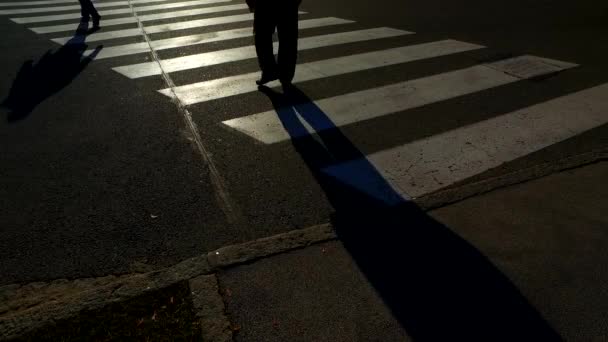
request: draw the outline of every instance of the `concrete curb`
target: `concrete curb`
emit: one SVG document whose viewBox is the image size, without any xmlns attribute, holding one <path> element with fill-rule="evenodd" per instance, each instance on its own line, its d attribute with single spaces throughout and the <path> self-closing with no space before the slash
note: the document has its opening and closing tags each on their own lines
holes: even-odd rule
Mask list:
<svg viewBox="0 0 608 342">
<path fill-rule="evenodd" d="M 215 270 L 221 269 L 277 254 L 305 247 L 325 241 L 335 239 L 336 235 L 331 224 L 323 224 L 316 226 L 292 231 L 236 245 L 227 246 L 219 249 L 208 254 L 208 260 L 211 267 Z"/>
<path fill-rule="evenodd" d="M 225 308 L 223 300 L 219 292 L 219 287 L 217 279 L 215 275 L 203 275 L 189 280 L 189 285 L 192 297 L 192 302 L 202 328 L 202 341 L 225 342 L 232 341 L 232 332 L 230 323 L 225 314 Z"/>
<path fill-rule="evenodd" d="M 227 246 L 158 271 L 139 274 L 74 280 L 76 281 L 58 280 L 47 283 L 33 283 L 25 285 L 9 285 L 0 287 L 0 341 L 18 337 L 58 321 L 72 317 L 80 312 L 99 309 L 108 304 L 127 300 L 149 292 L 165 288 L 181 281 L 190 281 L 194 304 L 204 332 L 205 340 L 214 341 L 230 341 L 232 334 L 226 330 L 229 325 L 214 273 L 226 268 L 338 238 L 331 224 L 317 225 L 239 244 Z M 430 210 L 474 196 L 504 187 L 524 182 L 568 169 L 574 168 L 608 159 L 608 148 L 565 158 L 556 162 L 543 164 L 485 180 L 439 191 L 413 200 L 425 210 Z"/>
<path fill-rule="evenodd" d="M 0 297 L 2 305 L 0 309 L 0 340 L 13 339 L 61 320 L 68 319 L 83 311 L 89 311 L 99 309 L 109 304 L 128 300 L 146 293 L 162 289 L 177 283 L 203 274 L 210 273 L 210 268 L 205 256 L 189 259 L 172 267 L 157 271 L 143 274 L 84 279 L 73 281 L 61 280 L 48 283 L 34 283 L 22 286 L 11 285 L 0 288 Z"/>
</svg>

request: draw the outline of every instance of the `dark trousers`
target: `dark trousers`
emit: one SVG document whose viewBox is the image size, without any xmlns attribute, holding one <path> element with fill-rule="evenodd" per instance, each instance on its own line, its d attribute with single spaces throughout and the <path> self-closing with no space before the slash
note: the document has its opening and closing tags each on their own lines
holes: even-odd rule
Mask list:
<svg viewBox="0 0 608 342">
<path fill-rule="evenodd" d="M 79 0 L 79 1 L 81 8 L 81 15 L 83 18 L 87 18 L 91 17 L 95 18 L 99 17 L 99 15 L 93 4 L 91 0 Z"/>
<path fill-rule="evenodd" d="M 277 1 L 267 0 L 258 0 L 255 8 L 254 19 L 255 43 L 259 64 L 263 74 L 272 75 L 278 74 L 279 78 L 283 81 L 291 82 L 294 76 L 297 58 L 298 22 L 298 9 L 300 1 L 294 0 L 281 0 Z M 278 60 L 276 62 L 273 51 L 273 35 L 276 28 L 279 42 Z"/>
</svg>

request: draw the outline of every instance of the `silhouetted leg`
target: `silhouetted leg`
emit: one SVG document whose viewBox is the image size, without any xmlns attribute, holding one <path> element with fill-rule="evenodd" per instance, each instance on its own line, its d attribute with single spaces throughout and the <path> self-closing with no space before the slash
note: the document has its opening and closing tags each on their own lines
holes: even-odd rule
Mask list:
<svg viewBox="0 0 608 342">
<path fill-rule="evenodd" d="M 255 11 L 254 16 L 254 24 L 256 53 L 257 53 L 259 65 L 262 72 L 262 80 L 272 78 L 276 78 L 277 71 L 277 67 L 273 51 L 273 36 L 276 26 L 276 22 L 273 17 L 273 8 L 266 6 L 267 7 L 258 6 Z"/>
<path fill-rule="evenodd" d="M 298 4 L 294 2 L 293 4 L 287 4 L 283 9 L 282 14 L 278 22 L 278 28 L 279 48 L 278 59 L 280 78 L 282 83 L 287 84 L 291 83 L 294 76 L 297 59 L 298 22 Z"/>
<path fill-rule="evenodd" d="M 82 20 L 86 20 L 88 21 L 90 17 L 89 8 L 87 4 L 87 0 L 79 0 L 79 1 L 81 8 L 81 14 Z"/>
<path fill-rule="evenodd" d="M 81 7 L 81 14 L 83 19 L 87 19 L 88 21 L 89 17 L 93 18 L 94 25 L 98 25 L 100 16 L 91 1 L 92 0 L 79 0 Z"/>
</svg>

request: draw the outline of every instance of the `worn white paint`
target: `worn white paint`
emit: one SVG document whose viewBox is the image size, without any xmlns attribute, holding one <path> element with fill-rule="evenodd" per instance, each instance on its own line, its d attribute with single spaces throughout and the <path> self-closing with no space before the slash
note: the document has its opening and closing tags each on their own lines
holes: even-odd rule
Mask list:
<svg viewBox="0 0 608 342">
<path fill-rule="evenodd" d="M 147 26 L 145 28 L 146 32 L 149 34 L 204 27 L 229 23 L 248 21 L 253 19 L 253 14 L 248 13 L 248 14 L 235 15 L 201 19 L 166 24 Z M 141 35 L 141 31 L 138 27 L 131 29 L 126 29 L 110 31 L 98 32 L 93 33 L 86 36 L 86 41 L 89 42 L 114 39 Z M 73 37 L 69 36 L 70 37 L 65 37 L 50 39 L 53 41 L 62 45 L 68 42 Z"/>
<path fill-rule="evenodd" d="M 143 15 L 139 15 L 138 18 L 141 22 L 168 19 L 198 15 L 203 14 L 208 14 L 239 10 L 243 10 L 248 8 L 246 4 L 239 4 L 235 5 L 230 5 L 213 7 L 209 7 L 170 12 L 158 13 Z M 31 28 L 31 30 L 37 33 L 50 33 L 66 31 L 75 31 L 78 27 L 78 23 L 73 23 L 69 24 L 66 24 Z M 104 28 L 110 26 L 126 24 L 137 23 L 136 19 L 130 15 L 129 17 L 110 19 L 104 19 L 102 24 Z"/>
<path fill-rule="evenodd" d="M 149 42 L 155 50 L 162 50 L 202 44 L 233 39 L 248 37 L 253 35 L 251 27 L 224 31 L 205 33 L 201 34 L 177 37 L 159 40 L 153 40 Z M 137 43 L 108 47 L 99 52 L 95 59 L 101 59 L 135 54 L 148 52 L 151 50 L 147 42 Z M 320 18 L 300 21 L 299 28 L 304 29 L 313 28 L 350 23 L 351 21 L 335 18 Z"/>
<path fill-rule="evenodd" d="M 138 13 L 141 12 L 169 9 L 211 4 L 227 2 L 231 0 L 195 0 L 191 1 L 172 3 L 168 3 L 157 5 L 135 7 L 135 9 Z M 11 18 L 12 21 L 21 24 L 25 24 L 42 22 L 68 20 L 81 18 L 81 14 L 79 10 L 78 12 L 65 14 L 29 17 Z M 98 12 L 101 16 L 107 16 L 121 14 L 128 14 L 132 13 L 131 8 L 121 8 L 119 9 L 103 10 Z"/>
<path fill-rule="evenodd" d="M 494 68 L 493 63 L 490 63 L 399 83 L 320 100 L 314 103 L 333 121 L 333 125 L 338 127 L 363 121 L 438 102 L 519 81 L 521 79 L 507 74 Z M 277 143 L 291 138 L 281 123 L 275 111 L 270 111 L 225 121 L 223 123 L 266 144 Z M 321 129 L 327 129 L 332 127 L 316 127 L 317 131 Z"/>
<path fill-rule="evenodd" d="M 172 31 L 182 30 L 194 28 L 206 27 L 216 25 L 227 24 L 239 22 L 249 21 L 253 19 L 253 14 L 248 13 L 244 14 L 218 17 L 193 20 L 166 24 L 147 26 L 145 27 L 146 33 L 151 34 Z M 86 36 L 86 41 L 89 42 L 136 36 L 140 36 L 142 31 L 138 28 L 127 29 L 111 31 L 97 32 Z M 73 38 L 71 36 L 52 39 L 52 41 L 63 45 Z M 305 14 L 305 12 L 299 12 L 299 14 Z"/>
<path fill-rule="evenodd" d="M 255 58 L 256 54 L 255 47 L 251 45 L 237 48 L 167 59 L 160 61 L 162 65 L 162 70 L 167 73 L 186 70 L 242 60 L 250 58 Z M 353 31 L 308 37 L 299 40 L 299 50 L 304 50 L 330 46 L 349 43 L 366 41 L 397 36 L 411 34 L 411 32 L 389 28 L 375 28 L 365 30 Z M 130 78 L 138 78 L 161 74 L 161 69 L 155 61 L 112 68 L 116 71 Z M 275 43 L 275 49 L 279 45 Z"/>
<path fill-rule="evenodd" d="M 483 46 L 452 40 L 434 42 L 395 48 L 312 62 L 298 65 L 293 82 L 296 83 L 381 67 L 452 54 L 483 48 Z M 259 77 L 259 72 L 251 73 L 180 86 L 173 89 L 159 90 L 162 94 L 172 97 L 176 95 L 184 104 L 188 105 L 254 91 L 258 88 L 254 81 Z"/>
<path fill-rule="evenodd" d="M 608 123 L 608 84 L 597 86 L 470 125 L 462 127 L 397 147 L 371 154 L 367 158 L 393 187 L 404 196 L 419 197 L 468 178 L 503 164 L 580 134 L 586 131 Z M 367 187 L 356 183 L 361 182 L 348 177 L 349 169 L 353 168 L 359 161 L 352 161 L 327 168 L 325 172 L 351 185 L 363 189 Z"/>
<path fill-rule="evenodd" d="M 499 61 L 487 65 L 495 69 L 523 79 L 527 79 L 554 73 L 569 68 L 576 66 L 576 64 L 528 55 L 521 56 Z"/>
<path fill-rule="evenodd" d="M 26 6 L 48 5 L 58 4 L 71 3 L 78 3 L 78 1 L 76 0 L 46 0 L 42 1 L 34 1 L 20 2 L 22 1 L 16 2 L 0 2 L 0 7 Z"/>
<path fill-rule="evenodd" d="M 78 4 L 74 5 L 60 6 L 43 7 L 31 8 L 10 9 L 6 10 L 0 10 L 0 15 L 28 14 L 31 13 L 44 13 L 64 11 L 75 10 L 80 10 L 81 6 Z M 130 2 L 126 1 L 114 1 L 112 2 L 96 2 L 95 5 L 96 8 L 114 7 L 123 6 L 128 6 Z M 131 3 L 134 4 L 139 4 L 143 3 L 145 4 L 159 2 L 165 2 L 171 0 L 132 0 Z"/>
</svg>

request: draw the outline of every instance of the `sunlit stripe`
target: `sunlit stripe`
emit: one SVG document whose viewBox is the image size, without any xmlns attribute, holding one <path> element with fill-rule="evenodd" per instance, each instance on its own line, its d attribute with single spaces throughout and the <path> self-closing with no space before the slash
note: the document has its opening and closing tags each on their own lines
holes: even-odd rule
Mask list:
<svg viewBox="0 0 608 342">
<path fill-rule="evenodd" d="M 78 4 L 74 5 L 45 7 L 34 8 L 18 9 L 0 10 L 0 15 L 7 15 L 20 14 L 54 12 L 74 10 L 80 10 L 81 6 Z M 112 2 L 95 3 L 95 8 L 113 7 L 122 6 L 126 6 L 130 5 L 128 1 L 116 1 Z M 157 2 L 165 2 L 171 0 L 132 0 L 131 2 L 132 4 L 145 3 L 145 4 Z"/>
<path fill-rule="evenodd" d="M 157 5 L 135 7 L 135 11 L 140 12 L 178 8 L 227 2 L 231 0 L 194 0 L 192 1 L 173 3 L 168 3 Z M 80 12 L 75 13 L 72 13 L 56 15 L 40 16 L 33 17 L 11 18 L 11 20 L 17 23 L 22 24 L 34 23 L 52 21 L 57 21 L 82 18 Z M 131 8 L 122 8 L 120 9 L 116 9 L 99 11 L 100 15 L 105 16 L 121 14 L 129 14 L 132 12 Z"/>
<path fill-rule="evenodd" d="M 365 53 L 313 62 L 298 65 L 293 83 L 296 83 L 360 71 L 446 55 L 483 48 L 483 46 L 452 40 L 445 40 L 436 42 L 421 44 Z M 181 86 L 170 89 L 159 90 L 162 94 L 172 97 L 176 95 L 182 103 L 188 105 L 254 91 L 258 88 L 254 81 L 259 77 L 259 72 L 247 74 L 229 77 L 191 84 Z"/>
<path fill-rule="evenodd" d="M 17 2 L 0 2 L 0 7 L 25 6 L 48 5 L 56 4 L 73 3 L 78 3 L 78 1 L 72 0 L 46 0 L 44 1 L 39 1 Z"/>
<path fill-rule="evenodd" d="M 224 31 L 206 33 L 151 41 L 151 44 L 155 50 L 160 50 L 176 48 L 227 40 L 253 36 L 252 28 L 248 27 L 244 28 Z M 96 59 L 101 59 L 135 54 L 149 52 L 150 50 L 148 43 L 144 42 L 109 47 L 104 49 L 97 55 Z M 323 18 L 319 19 L 301 20 L 299 25 L 300 29 L 314 28 L 340 24 L 351 23 L 351 21 L 335 18 Z"/>
<path fill-rule="evenodd" d="M 143 22 L 148 21 L 168 19 L 198 15 L 203 14 L 208 14 L 239 10 L 247 9 L 248 8 L 246 4 L 240 4 L 236 5 L 230 5 L 189 10 L 142 15 L 138 16 L 139 20 Z M 49 33 L 67 31 L 75 31 L 78 27 L 78 23 L 74 23 L 70 24 L 58 25 L 31 28 L 31 30 L 37 33 Z M 102 24 L 104 28 L 110 26 L 125 24 L 136 23 L 135 18 L 131 17 L 124 17 L 126 18 L 108 19 L 103 20 Z"/>
<path fill-rule="evenodd" d="M 485 64 L 422 78 L 334 97 L 315 101 L 316 105 L 332 120 L 334 125 L 338 127 L 359 122 L 442 101 L 511 83 L 516 82 L 522 79 L 496 69 L 504 62 Z M 275 110 L 225 121 L 225 124 L 264 143 L 269 144 L 280 142 L 292 138 L 285 129 L 278 118 Z M 536 59 L 532 56 L 528 56 L 529 60 L 533 62 L 543 63 L 547 59 Z M 550 70 L 560 70 L 573 66 L 569 63 L 566 67 L 556 67 Z M 317 130 L 322 129 L 328 129 L 332 127 L 321 128 L 317 126 Z"/>
<path fill-rule="evenodd" d="M 430 193 L 478 174 L 505 163 L 527 155 L 608 123 L 608 84 L 597 86 L 486 120 L 462 127 L 397 147 L 371 154 L 364 162 L 371 162 L 376 168 L 393 187 L 404 196 L 418 197 Z M 363 191 L 372 187 L 363 180 L 349 176 L 362 160 L 353 161 L 329 167 L 324 171 L 338 180 Z"/>
<path fill-rule="evenodd" d="M 252 58 L 256 57 L 255 46 L 246 46 L 238 48 L 198 54 L 164 60 L 160 61 L 164 72 L 168 73 L 236 61 Z M 308 37 L 299 40 L 299 50 L 304 50 L 349 43 L 359 42 L 411 34 L 411 32 L 389 28 L 375 28 L 365 30 L 353 31 Z M 161 74 L 161 70 L 158 63 L 154 62 L 149 62 L 118 67 L 114 68 L 114 70 L 130 78 L 137 78 Z M 279 45 L 275 43 L 275 48 Z"/>
<path fill-rule="evenodd" d="M 196 28 L 223 24 L 240 22 L 252 20 L 253 18 L 253 14 L 248 13 L 246 14 L 234 15 L 202 19 L 150 26 L 145 27 L 146 32 L 150 34 Z M 90 42 L 142 35 L 139 28 L 134 29 L 127 29 L 111 31 L 97 32 L 86 36 L 86 41 Z M 52 40 L 60 44 L 65 44 L 73 37 L 62 37 L 53 39 Z M 304 12 L 300 12 L 302 15 Z"/>
</svg>

